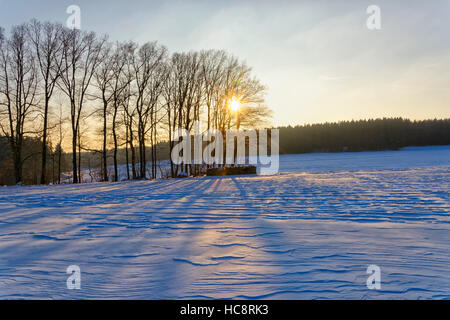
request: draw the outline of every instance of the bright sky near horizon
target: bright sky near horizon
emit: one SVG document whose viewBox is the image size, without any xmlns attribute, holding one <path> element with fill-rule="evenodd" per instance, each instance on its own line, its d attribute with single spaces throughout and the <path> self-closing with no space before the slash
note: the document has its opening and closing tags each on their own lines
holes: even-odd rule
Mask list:
<svg viewBox="0 0 450 320">
<path fill-rule="evenodd" d="M 171 52 L 204 49 L 224 49 L 244 60 L 253 67 L 254 73 L 268 88 L 266 102 L 274 111 L 274 125 L 288 125 L 368 118 L 401 116 L 413 119 L 438 118 L 450 118 L 450 0 L 404 0 L 334 1 L 242 0 L 216 1 L 198 0 L 132 1 L 104 0 L 98 1 L 70 0 L 10 1 L 0 0 L 0 25 L 8 30 L 11 26 L 33 19 L 65 22 L 68 16 L 65 9 L 73 3 L 81 8 L 81 28 L 103 34 L 109 34 L 111 40 L 157 41 L 167 46 Z M 369 16 L 366 12 L 368 5 L 377 5 L 381 10 L 381 30 L 369 30 L 365 23 Z"/>
</svg>

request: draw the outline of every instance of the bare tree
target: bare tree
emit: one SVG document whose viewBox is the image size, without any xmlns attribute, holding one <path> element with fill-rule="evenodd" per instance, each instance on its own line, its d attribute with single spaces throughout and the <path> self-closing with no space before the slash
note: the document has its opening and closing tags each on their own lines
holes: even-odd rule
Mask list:
<svg viewBox="0 0 450 320">
<path fill-rule="evenodd" d="M 195 120 L 199 120 L 200 114 L 200 108 L 203 102 L 203 79 L 201 71 L 201 59 L 198 52 L 190 52 L 188 53 L 177 53 L 173 54 L 170 63 L 170 74 L 166 81 L 168 81 L 165 87 L 165 96 L 169 121 L 169 139 L 172 140 L 171 131 L 181 128 L 189 131 L 192 127 Z M 173 176 L 177 175 L 178 167 L 174 168 L 171 162 L 171 171 Z M 192 165 L 184 163 L 184 171 L 187 173 Z M 172 151 L 174 145 L 171 140 L 170 145 L 170 151 Z"/>
<path fill-rule="evenodd" d="M 27 29 L 25 25 L 12 27 L 11 36 L 10 40 L 5 40 L 1 31 L 0 34 L 0 102 L 2 119 L 0 119 L 0 126 L 3 133 L 7 138 L 11 148 L 13 156 L 14 168 L 14 174 L 16 183 L 22 183 L 22 172 L 23 164 L 27 158 L 24 158 L 22 152 L 25 135 L 33 132 L 27 124 L 27 119 L 31 124 L 34 119 L 29 119 L 33 112 L 37 104 L 37 72 L 34 58 L 29 44 L 27 40 Z M 6 124 L 5 126 L 3 116 L 6 116 Z"/>
<path fill-rule="evenodd" d="M 163 63 L 167 55 L 167 49 L 163 46 L 158 45 L 156 42 L 149 42 L 140 47 L 133 56 L 132 63 L 135 79 L 136 95 L 135 100 L 137 116 L 140 165 L 140 178 L 146 178 L 146 135 L 149 129 L 149 120 L 152 110 L 158 102 L 162 92 L 163 85 L 161 71 L 164 70 Z"/>
<path fill-rule="evenodd" d="M 166 63 L 167 69 L 167 77 L 165 82 L 163 86 L 163 94 L 165 102 L 166 116 L 166 120 L 168 133 L 169 147 L 170 155 L 175 144 L 172 138 L 176 127 L 177 127 L 178 119 L 179 114 L 178 113 L 177 103 L 178 99 L 178 88 L 177 75 L 178 77 L 177 71 L 171 60 L 170 62 Z M 178 173 L 177 168 L 173 162 L 171 157 L 169 154 L 170 164 L 171 177 L 176 177 Z"/>
<path fill-rule="evenodd" d="M 61 182 L 62 164 L 62 159 L 63 153 L 62 144 L 64 137 L 63 125 L 65 120 L 63 117 L 63 109 L 61 105 L 60 105 L 59 109 L 58 126 L 58 141 L 57 145 L 55 149 L 55 152 L 57 156 L 58 168 L 58 184 L 62 183 Z"/>
<path fill-rule="evenodd" d="M 223 80 L 223 75 L 224 65 L 226 61 L 227 57 L 226 53 L 222 50 L 208 50 L 201 52 L 202 66 L 202 73 L 204 88 L 205 103 L 207 108 L 207 129 L 209 130 L 212 126 L 212 113 L 218 98 L 221 81 Z"/>
<path fill-rule="evenodd" d="M 111 70 L 113 75 L 113 79 L 110 84 L 110 90 L 112 94 L 112 130 L 114 145 L 113 159 L 114 165 L 114 181 L 118 181 L 118 161 L 117 157 L 118 153 L 118 137 L 117 130 L 119 110 L 122 105 L 129 99 L 130 91 L 128 90 L 134 76 L 129 64 L 130 59 L 135 49 L 135 45 L 132 43 L 127 43 L 121 44 L 117 43 L 114 53 L 111 59 L 112 63 L 112 67 Z"/>
<path fill-rule="evenodd" d="M 126 145 L 130 147 L 131 157 L 132 179 L 137 179 L 138 176 L 136 168 L 136 153 L 134 145 L 134 121 L 136 113 L 136 108 L 132 106 L 134 105 L 131 100 L 132 95 L 131 88 L 131 83 L 125 90 L 125 99 L 122 101 L 123 105 L 122 105 L 124 112 L 124 123 L 126 127 Z M 128 159 L 127 161 L 127 167 L 128 165 Z"/>
<path fill-rule="evenodd" d="M 28 35 L 32 45 L 37 62 L 38 69 L 40 73 L 42 81 L 44 97 L 43 119 L 42 142 L 42 150 L 41 173 L 40 184 L 46 184 L 47 154 L 47 136 L 48 126 L 49 106 L 50 100 L 53 94 L 56 83 L 61 73 L 63 41 L 61 39 L 63 28 L 61 24 L 51 23 L 47 22 L 43 23 L 33 20 L 28 26 Z"/>
<path fill-rule="evenodd" d="M 73 183 L 79 183 L 79 176 L 76 165 L 81 161 L 77 161 L 77 140 L 79 137 L 80 123 L 80 119 L 84 104 L 87 98 L 87 92 L 92 78 L 97 67 L 101 61 L 102 48 L 106 42 L 106 38 L 97 39 L 94 33 L 83 32 L 77 29 L 71 30 L 66 29 L 63 36 L 64 45 L 63 48 L 63 71 L 61 74 L 61 81 L 59 86 L 64 93 L 68 96 L 70 102 L 72 133 L 72 149 Z"/>
<path fill-rule="evenodd" d="M 108 181 L 107 158 L 107 124 L 108 108 L 113 97 L 113 93 L 111 93 L 109 89 L 114 76 L 112 69 L 113 62 L 110 55 L 111 45 L 105 43 L 103 59 L 95 71 L 95 77 L 96 83 L 100 92 L 100 97 L 102 101 L 101 116 L 103 125 L 102 132 L 103 137 L 102 154 L 102 177 L 103 181 Z"/>
</svg>

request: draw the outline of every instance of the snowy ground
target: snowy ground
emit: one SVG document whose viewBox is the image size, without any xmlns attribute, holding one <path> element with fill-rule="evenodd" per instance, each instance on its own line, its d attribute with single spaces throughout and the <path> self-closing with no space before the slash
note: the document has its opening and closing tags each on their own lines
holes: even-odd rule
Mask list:
<svg viewBox="0 0 450 320">
<path fill-rule="evenodd" d="M 182 179 L 42 187 L 34 186 L 0 188 L 0 298 L 88 298 L 162 299 L 183 298 L 360 299 L 414 299 L 421 298 L 450 299 L 450 211 L 449 207 L 450 147 L 412 148 L 401 151 L 330 154 L 290 155 L 281 157 L 281 174 L 270 177 L 245 176 L 237 177 Z M 79 265 L 81 269 L 81 290 L 67 290 L 66 285 L 68 265 Z M 366 269 L 373 263 L 381 268 L 381 290 L 368 290 Z"/>
</svg>

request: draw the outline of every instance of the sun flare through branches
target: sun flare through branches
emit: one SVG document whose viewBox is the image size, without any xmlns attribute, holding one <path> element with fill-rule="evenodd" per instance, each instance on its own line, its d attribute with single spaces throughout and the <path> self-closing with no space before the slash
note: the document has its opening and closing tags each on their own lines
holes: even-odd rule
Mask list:
<svg viewBox="0 0 450 320">
<path fill-rule="evenodd" d="M 229 104 L 230 108 L 233 112 L 235 112 L 239 111 L 239 110 L 241 106 L 241 102 L 236 97 L 232 97 Z"/>
</svg>

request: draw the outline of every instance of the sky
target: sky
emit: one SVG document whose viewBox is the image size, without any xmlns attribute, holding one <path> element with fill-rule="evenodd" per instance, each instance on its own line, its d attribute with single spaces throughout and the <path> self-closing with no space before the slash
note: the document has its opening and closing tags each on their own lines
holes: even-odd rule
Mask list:
<svg viewBox="0 0 450 320">
<path fill-rule="evenodd" d="M 142 43 L 155 40 L 167 46 L 170 52 L 206 49 L 223 49 L 239 57 L 252 67 L 254 73 L 267 87 L 266 103 L 274 112 L 273 124 L 277 126 L 384 117 L 406 117 L 411 119 L 450 118 L 450 0 L 335 1 L 239 0 L 220 1 L 210 0 L 158 1 L 146 0 L 72 1 L 54 0 L 26 1 L 18 0 L 0 0 L 0 25 L 7 30 L 13 25 L 28 21 L 33 18 L 44 21 L 57 21 L 65 23 L 69 15 L 65 12 L 69 5 L 78 5 L 81 10 L 81 28 L 101 34 L 108 34 L 111 40 L 132 40 Z M 381 29 L 371 31 L 366 24 L 371 15 L 365 11 L 371 4 L 380 7 Z"/>
</svg>

